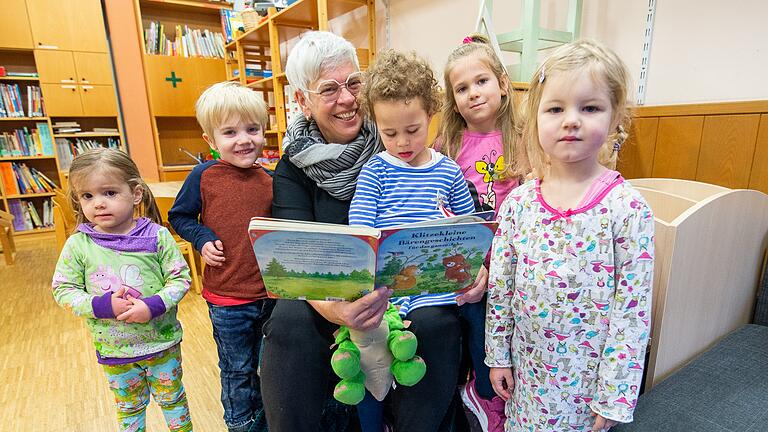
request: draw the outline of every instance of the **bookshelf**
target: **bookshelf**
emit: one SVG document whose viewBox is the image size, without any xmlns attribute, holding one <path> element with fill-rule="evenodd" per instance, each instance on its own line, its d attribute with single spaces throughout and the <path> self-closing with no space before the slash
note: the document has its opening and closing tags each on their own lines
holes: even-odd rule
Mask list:
<svg viewBox="0 0 768 432">
<path fill-rule="evenodd" d="M 0 84 L 18 86 L 25 117 L 0 118 L 0 134 L 4 139 L 0 144 L 8 143 L 8 137 L 27 144 L 0 153 L 0 208 L 16 215 L 16 235 L 53 231 L 51 198 L 54 188 L 65 188 L 66 170 L 57 151 L 57 140 L 63 140 L 62 145 L 86 137 L 96 145 L 105 145 L 110 138 L 125 150 L 109 53 L 100 0 L 73 0 L 65 2 L 54 0 L 4 0 L 0 23 L 4 30 L 0 34 L 0 66 L 4 67 L 7 75 L 0 77 Z M 30 92 L 37 87 L 43 102 L 36 116 L 30 115 Z M 61 122 L 77 123 L 81 129 L 58 135 L 56 125 Z M 33 227 L 25 226 L 24 220 L 33 220 Z M 32 209 L 40 221 L 35 225 Z M 83 133 L 97 129 L 99 134 Z"/>
<path fill-rule="evenodd" d="M 54 150 L 51 124 L 46 112 L 40 109 L 39 115 L 30 116 L 28 93 L 31 88 L 40 88 L 39 79 L 34 76 L 1 76 L 0 81 L 0 97 L 4 98 L 4 110 L 0 110 L 0 115 L 11 115 L 8 110 L 8 93 L 2 95 L 4 86 L 17 86 L 19 98 L 17 107 L 25 114 L 19 117 L 0 117 L 0 209 L 15 215 L 13 227 L 15 234 L 21 235 L 33 233 L 47 232 L 52 230 L 52 204 L 50 198 L 53 193 L 47 189 L 22 189 L 15 177 L 14 167 L 23 167 L 25 173 L 33 174 L 39 180 L 39 173 L 50 179 L 54 186 L 46 183 L 46 187 L 57 187 L 61 186 L 56 154 Z M 37 71 L 31 46 L 25 49 L 0 47 L 0 65 L 5 67 L 6 73 L 32 75 Z M 40 224 L 34 224 L 30 209 L 34 209 Z M 43 220 L 46 215 L 50 216 L 47 221 Z"/>
<path fill-rule="evenodd" d="M 361 68 L 365 69 L 375 56 L 376 38 L 375 0 L 298 0 L 282 10 L 270 8 L 266 19 L 253 28 L 237 35 L 233 41 L 226 45 L 226 79 L 238 81 L 261 94 L 270 107 L 270 123 L 265 134 L 267 141 L 266 150 L 282 156 L 281 143 L 287 127 L 293 91 L 289 86 L 284 72 L 284 68 L 290 46 L 305 32 L 311 30 L 330 30 L 329 21 L 344 16 L 348 16 L 357 19 L 366 18 L 368 33 L 366 46 L 356 48 Z M 265 165 L 274 169 L 274 163 Z"/>
<path fill-rule="evenodd" d="M 156 152 L 160 181 L 183 180 L 193 167 L 196 162 L 181 149 L 195 155 L 208 155 L 208 146 L 202 138 L 202 132 L 194 116 L 194 105 L 201 92 L 211 85 L 225 79 L 223 39 L 216 43 L 216 33 L 222 34 L 221 9 L 232 9 L 229 3 L 186 0 L 134 0 L 134 7 L 137 18 L 138 32 L 144 50 L 142 58 L 154 140 L 154 148 L 146 146 L 143 150 Z"/>
</svg>

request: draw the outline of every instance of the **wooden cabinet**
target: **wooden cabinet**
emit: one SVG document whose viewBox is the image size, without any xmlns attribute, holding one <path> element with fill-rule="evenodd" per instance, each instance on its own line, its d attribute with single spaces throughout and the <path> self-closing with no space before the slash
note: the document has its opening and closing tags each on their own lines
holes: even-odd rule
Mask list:
<svg viewBox="0 0 768 432">
<path fill-rule="evenodd" d="M 134 0 L 134 9 L 141 24 L 138 37 L 143 43 L 143 70 L 150 110 L 154 141 L 131 143 L 134 151 L 155 151 L 160 181 L 183 180 L 196 162 L 180 148 L 194 155 L 209 155 L 209 147 L 202 137 L 202 131 L 195 118 L 194 106 L 201 93 L 209 86 L 226 79 L 225 64 L 223 58 L 186 57 L 179 54 L 187 51 L 178 45 L 176 50 L 159 47 L 147 42 L 142 33 L 156 34 L 161 25 L 168 43 L 176 42 L 176 28 L 221 33 L 221 10 L 232 8 L 224 2 L 189 1 Z M 174 53 L 180 55 L 163 55 L 154 53 Z"/>
<path fill-rule="evenodd" d="M 94 52 L 107 52 L 106 39 L 100 1 L 96 0 L 72 0 L 68 1 L 54 0 L 26 0 L 32 36 L 35 49 L 49 49 L 72 50 Z"/>
<path fill-rule="evenodd" d="M 80 52 L 76 51 L 72 53 L 76 72 L 77 79 L 79 84 L 109 85 L 113 85 L 113 78 L 111 62 L 108 54 L 104 53 Z"/>
<path fill-rule="evenodd" d="M 108 54 L 102 53 L 77 52 L 58 50 L 35 50 L 35 57 L 46 97 L 46 105 L 51 116 L 117 116 L 116 96 L 112 82 L 112 72 Z"/>
<path fill-rule="evenodd" d="M 29 22 L 25 0 L 3 0 L 2 9 L 0 16 L 0 48 L 10 48 L 31 49 L 33 45 L 32 35 L 28 24 Z"/>
<path fill-rule="evenodd" d="M 112 85 L 112 70 L 108 53 L 98 53 L 56 50 L 35 50 L 35 57 L 41 82 L 48 83 L 100 84 Z"/>
<path fill-rule="evenodd" d="M 113 117 L 118 115 L 116 97 L 113 86 L 109 85 L 80 85 L 80 94 L 83 110 L 83 115 L 89 117 Z"/>
<path fill-rule="evenodd" d="M 61 116 L 65 117 L 78 116 L 83 116 L 84 114 L 78 86 L 74 84 L 48 84 L 42 83 L 41 87 L 44 97 L 45 104 L 47 112 L 52 116 Z"/>
<path fill-rule="evenodd" d="M 219 59 L 190 58 L 154 55 L 145 57 L 145 67 L 152 111 L 155 116 L 194 116 L 194 104 L 201 93 L 213 83 L 219 82 L 225 79 L 224 61 Z"/>
</svg>

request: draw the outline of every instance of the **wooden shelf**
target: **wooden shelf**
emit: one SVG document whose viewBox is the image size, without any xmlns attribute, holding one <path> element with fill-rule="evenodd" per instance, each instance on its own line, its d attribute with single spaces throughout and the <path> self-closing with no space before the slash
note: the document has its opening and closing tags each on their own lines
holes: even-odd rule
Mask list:
<svg viewBox="0 0 768 432">
<path fill-rule="evenodd" d="M 28 77 L 8 76 L 0 76 L 0 81 L 39 81 L 39 77 Z"/>
<path fill-rule="evenodd" d="M 53 138 L 71 138 L 94 137 L 120 137 L 120 133 L 96 133 L 87 132 L 83 133 L 75 133 L 57 134 L 53 134 Z"/>
<path fill-rule="evenodd" d="M 0 117 L 0 121 L 47 121 L 49 117 Z"/>
<path fill-rule="evenodd" d="M 266 78 L 260 79 L 250 83 L 246 84 L 246 86 L 255 90 L 266 91 L 272 91 L 274 88 L 273 77 L 268 77 Z"/>
<path fill-rule="evenodd" d="M 21 194 L 7 195 L 6 198 L 9 199 L 23 199 L 27 198 L 46 197 L 54 196 L 56 194 L 54 193 L 32 193 L 30 194 Z"/>
<path fill-rule="evenodd" d="M 46 228 L 27 229 L 29 230 L 16 231 L 15 230 L 14 235 L 27 235 L 34 234 L 51 232 L 55 231 L 55 227 L 44 227 Z"/>
<path fill-rule="evenodd" d="M 141 5 L 154 5 L 167 10 L 173 10 L 183 12 L 195 12 L 206 9 L 223 10 L 221 9 L 231 10 L 232 6 L 228 4 L 186 0 L 140 0 Z"/>
<path fill-rule="evenodd" d="M 317 1 L 298 1 L 274 15 L 273 19 L 276 24 L 281 26 L 308 29 L 317 29 L 318 25 L 318 16 Z M 367 0 L 336 0 L 327 2 L 328 21 L 362 7 L 367 6 Z"/>
<path fill-rule="evenodd" d="M 38 160 L 51 159 L 55 159 L 55 156 L 51 155 L 49 156 L 45 155 L 41 156 L 35 155 L 37 156 L 12 156 L 0 157 L 0 161 L 8 161 L 31 160 Z"/>
</svg>

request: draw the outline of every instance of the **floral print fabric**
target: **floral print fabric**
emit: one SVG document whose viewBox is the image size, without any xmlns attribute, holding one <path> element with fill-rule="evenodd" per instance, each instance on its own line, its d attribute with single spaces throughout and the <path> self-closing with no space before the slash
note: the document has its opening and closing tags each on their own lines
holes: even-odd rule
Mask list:
<svg viewBox="0 0 768 432">
<path fill-rule="evenodd" d="M 515 383 L 513 394 L 506 407 L 506 431 L 588 430 L 592 423 L 591 411 L 620 422 L 631 422 L 642 377 L 645 351 L 650 331 L 654 222 L 652 212 L 640 194 L 620 178 L 601 199 L 575 211 L 557 211 L 547 204 L 540 194 L 537 180 L 530 181 L 510 193 L 499 211 L 499 226 L 492 246 L 486 329 L 486 363 L 491 367 L 512 367 Z"/>
</svg>

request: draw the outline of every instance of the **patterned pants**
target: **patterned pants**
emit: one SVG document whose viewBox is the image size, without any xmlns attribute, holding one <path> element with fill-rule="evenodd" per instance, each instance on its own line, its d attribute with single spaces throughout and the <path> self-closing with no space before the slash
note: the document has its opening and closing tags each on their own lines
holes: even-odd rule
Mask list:
<svg viewBox="0 0 768 432">
<path fill-rule="evenodd" d="M 111 389 L 115 395 L 119 432 L 145 432 L 146 410 L 151 394 L 162 410 L 166 423 L 170 431 L 192 431 L 193 429 L 182 380 L 181 352 L 179 344 L 151 358 L 124 365 L 103 365 Z"/>
</svg>

